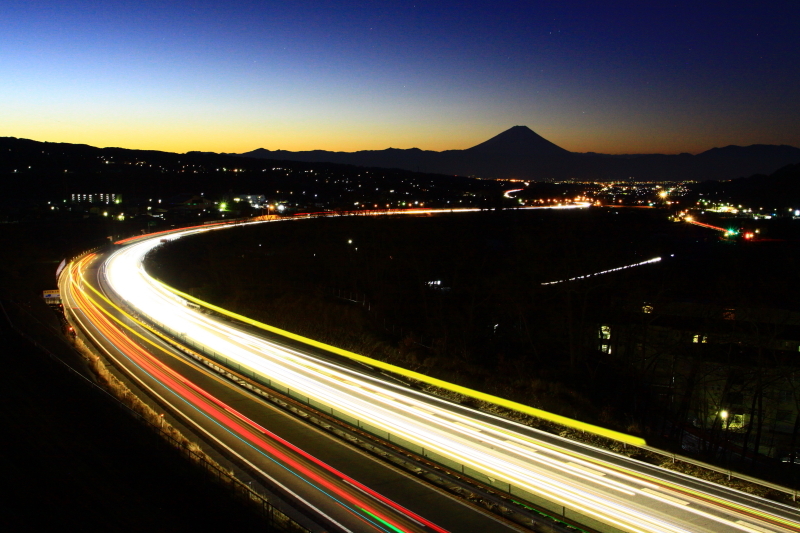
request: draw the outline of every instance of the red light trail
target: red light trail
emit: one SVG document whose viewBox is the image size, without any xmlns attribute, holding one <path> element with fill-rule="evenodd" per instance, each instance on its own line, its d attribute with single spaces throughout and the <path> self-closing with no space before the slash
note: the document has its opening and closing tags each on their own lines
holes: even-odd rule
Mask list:
<svg viewBox="0 0 800 533">
<path fill-rule="evenodd" d="M 394 531 L 409 531 L 401 523 L 357 494 L 352 494 L 330 480 L 342 481 L 382 503 L 409 520 L 439 533 L 448 533 L 445 529 L 414 513 L 327 464 L 275 434 L 226 404 L 161 361 L 127 336 L 113 321 L 121 322 L 79 286 L 86 283 L 83 272 L 94 257 L 91 253 L 69 271 L 71 292 L 80 309 L 103 336 L 133 364 L 176 395 L 185 403 L 268 459 L 293 473 L 371 526 L 379 530 L 387 531 L 383 524 L 387 525 Z M 272 442 L 278 443 L 316 466 L 323 474 L 318 473 L 279 449 Z"/>
</svg>

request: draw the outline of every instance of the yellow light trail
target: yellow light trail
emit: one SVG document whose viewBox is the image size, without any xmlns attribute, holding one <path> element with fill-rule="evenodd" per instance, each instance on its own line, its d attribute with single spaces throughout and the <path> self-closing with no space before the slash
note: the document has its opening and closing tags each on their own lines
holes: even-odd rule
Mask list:
<svg viewBox="0 0 800 533">
<path fill-rule="evenodd" d="M 435 399 L 256 337 L 187 307 L 184 302 L 193 302 L 240 321 L 362 363 L 465 394 L 538 416 L 549 415 L 553 421 L 577 423 L 573 428 L 598 431 L 596 427 L 451 384 L 298 336 L 211 305 L 159 283 L 148 276 L 141 265 L 142 257 L 157 243 L 146 240 L 119 250 L 105 263 L 110 286 L 134 308 L 204 346 L 233 360 L 247 369 L 352 417 L 497 479 L 626 531 L 679 532 L 720 531 L 719 527 L 748 531 L 748 526 L 728 519 L 728 514 L 749 519 L 761 518 L 774 528 L 778 524 L 798 532 L 791 522 L 776 516 L 740 509 L 732 502 L 720 500 L 722 513 L 717 508 L 701 509 L 696 495 L 678 488 L 693 504 L 679 506 L 664 481 L 624 471 L 613 465 L 602 467 L 593 459 L 543 443 L 525 434 L 474 419 L 472 414 Z M 676 513 L 693 525 L 689 529 L 673 523 Z M 654 510 L 648 502 L 656 501 L 668 510 Z M 591 472 L 592 468 L 612 475 L 613 480 Z M 633 437 L 628 444 L 645 443 Z M 632 437 L 612 432 L 615 437 Z M 666 487 L 665 495 L 656 491 Z M 553 457 L 538 457 L 549 453 Z"/>
</svg>

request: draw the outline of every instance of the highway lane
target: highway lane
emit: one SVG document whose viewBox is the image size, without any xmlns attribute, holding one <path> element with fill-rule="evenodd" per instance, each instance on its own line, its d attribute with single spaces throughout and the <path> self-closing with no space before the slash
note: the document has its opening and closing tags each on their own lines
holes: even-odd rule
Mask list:
<svg viewBox="0 0 800 533">
<path fill-rule="evenodd" d="M 267 340 L 196 311 L 148 277 L 140 265 L 143 255 L 156 243 L 145 240 L 122 249 L 106 262 L 108 282 L 120 296 L 141 312 L 250 369 L 360 420 L 466 465 L 496 480 L 500 480 L 624 531 L 759 531 L 798 531 L 798 514 L 794 509 L 633 461 L 624 457 L 557 440 L 529 429 L 454 406 L 396 385 Z"/>
<path fill-rule="evenodd" d="M 202 368 L 188 369 L 187 364 L 174 354 L 165 356 L 173 365 L 165 364 L 148 352 L 164 351 L 162 346 L 157 348 L 115 322 L 113 308 L 90 291 L 81 276 L 92 257 L 67 271 L 64 284 L 66 303 L 80 318 L 83 327 L 123 366 L 127 368 L 158 397 L 195 421 L 198 430 L 208 435 L 252 464 L 265 475 L 276 479 L 299 498 L 312 502 L 318 513 L 326 515 L 330 521 L 342 525 L 336 529 L 343 531 L 446 531 L 441 527 L 391 501 L 365 484 L 336 469 L 265 428 L 264 421 L 272 426 L 275 411 L 261 400 L 251 397 L 244 401 L 245 393 Z M 369 469 L 369 482 L 392 483 L 411 495 L 425 493 L 417 499 L 427 504 L 439 500 L 438 507 L 448 508 L 455 517 L 470 516 L 470 524 L 457 520 L 452 521 L 454 526 L 474 531 L 508 531 L 501 524 L 409 479 L 403 478 L 376 462 Z M 197 374 L 206 373 L 206 382 L 216 381 L 217 389 L 227 390 L 232 398 L 226 402 L 211 394 L 197 383 Z M 374 461 L 352 451 L 344 453 L 340 450 L 338 454 L 327 454 L 347 464 Z M 331 448 L 331 439 L 316 434 L 311 437 L 326 442 L 317 449 Z M 314 433 L 306 428 L 304 443 Z M 182 367 L 180 372 L 175 371 L 175 366 Z M 192 380 L 185 377 L 193 372 Z"/>
</svg>

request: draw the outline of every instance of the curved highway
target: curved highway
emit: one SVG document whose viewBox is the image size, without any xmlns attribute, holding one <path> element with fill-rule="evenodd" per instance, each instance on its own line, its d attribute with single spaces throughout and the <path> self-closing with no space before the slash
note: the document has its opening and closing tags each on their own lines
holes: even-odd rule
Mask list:
<svg viewBox="0 0 800 533">
<path fill-rule="evenodd" d="M 313 524 L 299 520 L 312 530 L 348 532 L 364 531 L 393 533 L 433 531 L 443 533 L 449 530 L 399 504 L 352 476 L 332 466 L 317 456 L 327 454 L 331 459 L 344 464 L 375 461 L 349 449 L 344 449 L 312 429 L 300 430 L 289 428 L 288 433 L 298 445 L 272 431 L 267 427 L 279 427 L 286 433 L 287 416 L 204 368 L 192 364 L 160 338 L 133 326 L 136 322 L 96 288 L 101 285 L 102 258 L 92 255 L 70 265 L 61 278 L 65 306 L 69 308 L 82 331 L 139 386 L 183 419 L 190 421 L 194 431 L 212 441 L 266 480 L 282 499 L 312 517 Z M 369 480 L 377 485 L 391 483 L 396 496 L 423 491 L 417 498 L 448 509 L 457 518 L 449 525 L 453 530 L 488 531 L 510 531 L 508 527 L 427 487 L 388 470 L 379 463 L 367 466 Z M 303 448 L 316 448 L 314 455 Z"/>
<path fill-rule="evenodd" d="M 510 488 L 512 495 L 598 530 L 665 533 L 748 532 L 800 532 L 800 515 L 794 508 L 629 459 L 438 399 L 324 356 L 295 349 L 200 311 L 149 276 L 141 265 L 146 254 L 164 238 L 172 239 L 217 228 L 197 228 L 174 232 L 165 237 L 135 239 L 101 261 L 93 284 L 87 283 L 88 261 L 72 265 L 65 278 L 74 305 L 81 309 L 88 324 L 118 348 L 127 341 L 111 331 L 111 317 L 88 309 L 113 307 L 85 285 L 97 285 L 150 321 L 163 324 L 194 344 L 226 357 L 241 367 L 270 380 L 277 388 L 293 390 L 317 404 L 334 408 L 338 417 L 357 420 L 376 433 L 384 432 L 431 457 L 462 465 L 464 473 L 491 485 Z M 437 525 L 332 470 L 306 456 L 304 466 L 297 466 L 295 457 L 305 457 L 288 443 L 266 440 L 269 432 L 230 407 L 207 397 L 197 385 L 170 374 L 131 347 L 122 350 L 132 363 L 171 387 L 185 389 L 184 401 L 205 418 L 257 446 L 284 468 L 289 468 L 337 502 L 318 511 L 343 529 L 360 530 L 367 526 L 379 531 L 444 530 Z M 339 481 L 332 487 L 325 476 Z M 359 517 L 348 522 L 347 515 Z"/>
</svg>

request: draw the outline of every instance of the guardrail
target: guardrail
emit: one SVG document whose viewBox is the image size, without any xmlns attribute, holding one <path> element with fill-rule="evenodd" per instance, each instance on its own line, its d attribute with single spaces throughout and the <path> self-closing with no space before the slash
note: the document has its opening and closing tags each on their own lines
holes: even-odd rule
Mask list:
<svg viewBox="0 0 800 533">
<path fill-rule="evenodd" d="M 796 503 L 799 490 L 787 487 L 773 483 L 728 469 L 722 468 L 714 465 L 677 454 L 648 446 L 640 447 L 640 448 L 649 452 L 672 459 L 673 463 L 678 461 L 728 476 L 728 480 L 734 478 L 751 483 L 792 496 L 792 500 Z"/>
</svg>

